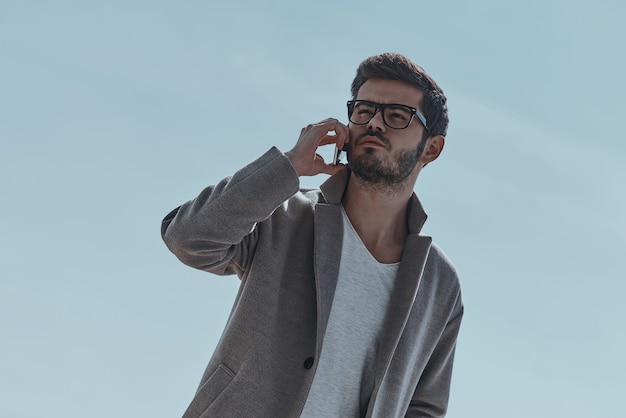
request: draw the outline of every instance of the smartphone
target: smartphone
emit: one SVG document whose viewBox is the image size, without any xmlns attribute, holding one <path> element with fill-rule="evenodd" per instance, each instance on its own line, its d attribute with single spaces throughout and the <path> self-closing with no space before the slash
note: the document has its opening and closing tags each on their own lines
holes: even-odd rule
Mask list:
<svg viewBox="0 0 626 418">
<path fill-rule="evenodd" d="M 335 165 L 337 165 L 341 163 L 341 153 L 345 151 L 344 150 L 339 148 L 336 144 L 335 146 L 335 150 L 334 154 L 333 163 Z"/>
</svg>

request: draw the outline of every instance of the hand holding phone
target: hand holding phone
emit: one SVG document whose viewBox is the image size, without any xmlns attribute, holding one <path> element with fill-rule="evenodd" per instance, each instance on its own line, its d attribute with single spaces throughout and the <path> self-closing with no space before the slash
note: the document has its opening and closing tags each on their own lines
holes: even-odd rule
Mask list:
<svg viewBox="0 0 626 418">
<path fill-rule="evenodd" d="M 326 163 L 321 155 L 317 153 L 317 149 L 321 146 L 335 144 L 336 148 L 343 149 L 345 144 L 349 141 L 349 132 L 348 127 L 332 117 L 318 123 L 309 125 L 302 129 L 298 140 L 293 149 L 285 153 L 290 160 L 296 171 L 299 176 L 310 176 L 323 173 L 332 175 L 341 169 L 341 164 L 336 164 Z M 338 160 L 340 152 L 335 152 L 334 160 Z"/>
</svg>

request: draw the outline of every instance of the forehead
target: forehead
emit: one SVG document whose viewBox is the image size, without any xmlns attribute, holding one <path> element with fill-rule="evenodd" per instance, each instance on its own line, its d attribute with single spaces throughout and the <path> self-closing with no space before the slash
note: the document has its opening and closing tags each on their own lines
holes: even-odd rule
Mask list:
<svg viewBox="0 0 626 418">
<path fill-rule="evenodd" d="M 394 103 L 395 104 L 402 104 L 418 108 L 423 96 L 423 92 L 416 87 L 402 81 L 376 78 L 372 78 L 367 80 L 361 87 L 358 92 L 356 99 L 361 100 L 366 100 L 384 104 Z"/>
</svg>

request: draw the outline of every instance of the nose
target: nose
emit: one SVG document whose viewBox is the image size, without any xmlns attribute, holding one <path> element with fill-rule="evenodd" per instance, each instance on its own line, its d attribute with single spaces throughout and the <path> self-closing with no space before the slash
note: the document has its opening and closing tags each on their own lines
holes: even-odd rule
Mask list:
<svg viewBox="0 0 626 418">
<path fill-rule="evenodd" d="M 370 120 L 367 125 L 367 129 L 369 130 L 383 132 L 386 130 L 386 126 L 383 119 L 383 112 L 381 109 L 377 109 L 376 113 L 374 115 Z"/>
</svg>

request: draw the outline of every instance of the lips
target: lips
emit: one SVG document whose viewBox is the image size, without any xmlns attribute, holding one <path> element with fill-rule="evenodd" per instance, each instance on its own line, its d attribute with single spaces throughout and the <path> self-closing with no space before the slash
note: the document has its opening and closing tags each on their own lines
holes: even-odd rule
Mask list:
<svg viewBox="0 0 626 418">
<path fill-rule="evenodd" d="M 384 146 L 380 143 L 381 142 L 375 141 L 368 140 L 370 141 L 365 141 L 361 142 L 361 145 L 372 145 L 382 147 Z"/>
</svg>

